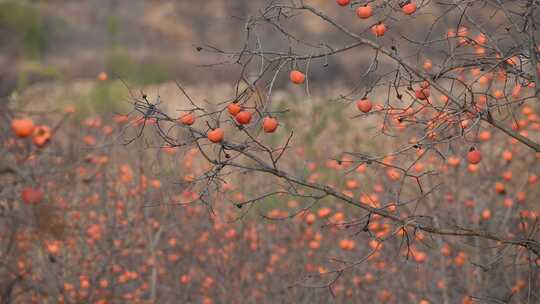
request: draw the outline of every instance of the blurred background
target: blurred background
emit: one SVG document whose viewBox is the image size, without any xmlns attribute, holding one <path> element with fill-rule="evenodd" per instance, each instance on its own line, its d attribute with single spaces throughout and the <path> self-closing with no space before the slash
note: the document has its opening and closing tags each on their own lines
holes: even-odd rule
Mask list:
<svg viewBox="0 0 540 304">
<path fill-rule="evenodd" d="M 112 0 L 52 1 L 1 0 L 0 5 L 0 63 L 2 67 L 0 74 L 0 95 L 5 96 L 17 89 L 22 89 L 34 83 L 46 80 L 66 81 L 72 79 L 95 78 L 102 70 L 113 76 L 121 77 L 134 84 L 152 84 L 175 78 L 187 82 L 201 81 L 203 71 L 194 71 L 193 67 L 205 61 L 196 50 L 195 45 L 210 42 L 226 46 L 238 45 L 242 37 L 240 33 L 245 17 L 264 2 L 243 0 L 231 1 L 214 0 L 198 2 L 192 1 Z M 205 81 L 223 80 L 225 74 L 213 73 L 204 74 Z"/>
<path fill-rule="evenodd" d="M 230 80 L 232 65 L 206 68 L 200 66 L 224 59 L 212 57 L 207 53 L 197 51 L 197 45 L 213 45 L 225 50 L 241 49 L 244 37 L 244 24 L 249 16 L 264 8 L 267 0 L 236 0 L 232 1 L 214 0 L 201 1 L 183 0 L 174 1 L 170 0 L 88 0 L 80 1 L 44 0 L 39 1 L 21 0 L 0 0 L 0 96 L 6 97 L 15 91 L 20 91 L 33 84 L 45 81 L 66 81 L 95 79 L 100 72 L 107 72 L 111 78 L 121 77 L 132 85 L 144 85 L 161 83 L 175 79 L 187 84 L 218 83 Z M 344 81 L 350 85 L 360 69 L 352 63 L 365 62 L 369 65 L 371 52 L 366 50 L 361 56 L 354 52 L 327 59 L 329 64 L 322 69 L 322 64 L 314 64 L 310 74 L 311 82 Z M 291 28 L 295 33 L 315 44 L 324 42 L 342 44 L 347 40 L 314 18 L 301 18 L 302 23 L 297 23 Z M 334 1 L 312 0 L 310 4 L 341 20 L 352 29 L 365 30 L 365 26 L 356 17 L 352 9 L 344 9 L 336 5 Z M 282 50 L 287 48 L 286 42 L 281 35 L 274 34 L 264 35 L 268 29 L 260 28 L 263 47 Z M 425 29 L 420 28 L 413 33 L 406 33 L 421 38 Z M 416 19 L 427 18 L 423 14 Z"/>
</svg>

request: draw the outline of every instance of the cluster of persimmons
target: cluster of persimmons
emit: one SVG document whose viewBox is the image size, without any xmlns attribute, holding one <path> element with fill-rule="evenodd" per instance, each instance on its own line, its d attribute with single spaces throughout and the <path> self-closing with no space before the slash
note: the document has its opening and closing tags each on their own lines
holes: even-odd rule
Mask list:
<svg viewBox="0 0 540 304">
<path fill-rule="evenodd" d="M 361 212 L 340 202 L 325 202 L 299 212 L 306 202 L 285 196 L 272 206 L 261 208 L 265 219 L 252 214 L 235 221 L 239 210 L 234 205 L 250 196 L 250 191 L 234 180 L 223 184 L 223 191 L 215 194 L 212 210 L 197 201 L 199 193 L 190 187 L 209 166 L 196 148 L 160 147 L 162 170 L 172 165 L 177 169 L 172 176 L 155 176 L 148 167 L 145 148 L 137 152 L 121 147 L 103 148 L 124 129 L 141 126 L 143 118 L 119 115 L 109 119 L 96 117 L 83 120 L 77 136 L 69 135 L 70 126 L 62 125 L 52 134 L 50 127 L 36 123 L 29 117 L 11 119 L 11 133 L 3 139 L 6 152 L 15 155 L 23 180 L 16 188 L 19 194 L 13 198 L 13 216 L 18 215 L 24 223 L 3 231 L 2 240 L 5 246 L 12 238 L 16 244 L 5 252 L 11 264 L 4 273 L 4 282 L 20 278 L 23 283 L 15 285 L 14 294 L 20 301 L 40 303 L 46 299 L 67 303 L 75 301 L 103 303 L 183 300 L 210 303 L 244 301 L 253 302 L 272 296 L 286 301 L 310 292 L 317 292 L 322 297 L 330 297 L 328 291 L 308 288 L 322 284 L 338 270 L 348 269 L 331 287 L 333 297 L 369 300 L 375 295 L 379 303 L 398 303 L 400 298 L 412 303 L 438 303 L 442 294 L 463 298 L 463 303 L 472 303 L 466 291 L 471 280 L 461 280 L 480 271 L 470 263 L 478 258 L 478 252 L 454 240 L 436 242 L 424 233 L 399 229 L 383 217 L 372 215 L 365 229 L 371 235 L 359 234 L 350 229 Z M 523 170 L 537 166 L 538 158 L 516 142 L 499 135 L 484 129 L 478 135 L 478 146 L 491 153 L 482 156 L 477 148 L 462 155 L 449 155 L 445 161 L 431 154 L 414 164 L 412 171 L 417 174 L 436 168 L 442 172 L 445 180 L 463 180 L 433 194 L 437 199 L 434 205 L 420 206 L 421 211 L 460 213 L 461 221 L 487 227 L 505 223 L 508 235 L 525 234 L 540 216 L 533 200 L 538 198 L 537 175 Z M 386 157 L 382 162 L 387 165 L 379 168 L 365 164 L 357 166 L 346 155 L 340 160 L 325 161 L 320 155 L 312 155 L 307 165 L 307 181 L 328 183 L 362 203 L 405 216 L 409 210 L 392 202 L 391 192 L 399 185 L 403 172 L 391 167 L 400 157 Z M 536 113 L 531 107 L 523 107 L 520 131 L 537 132 Z M 528 286 L 526 272 L 517 270 L 512 276 L 510 290 L 517 294 Z M 226 109 L 239 124 L 249 124 L 251 116 L 237 104 L 229 104 Z M 267 116 L 262 128 L 268 132 L 275 132 L 278 122 Z M 358 110 L 366 113 L 372 110 L 371 102 L 364 99 L 357 102 Z M 194 117 L 190 114 L 179 117 L 178 125 L 193 125 Z M 211 135 L 215 130 L 208 132 L 208 142 L 219 142 L 224 134 Z M 513 256 L 524 264 L 529 256 L 518 250 Z M 354 261 L 365 256 L 365 260 L 358 269 L 343 261 Z M 298 147 L 294 154 L 304 158 L 307 147 Z M 400 278 L 407 278 L 409 289 L 400 288 Z M 474 194 L 478 187 L 484 188 L 482 195 Z M 327 140 L 330 135 L 322 133 L 319 140 Z M 74 148 L 80 155 L 68 154 Z M 426 152 L 419 148 L 416 156 Z M 80 123 L 67 120 L 73 126 Z M 353 174 L 341 175 L 353 169 Z M 445 272 L 432 272 L 442 268 Z"/>
</svg>

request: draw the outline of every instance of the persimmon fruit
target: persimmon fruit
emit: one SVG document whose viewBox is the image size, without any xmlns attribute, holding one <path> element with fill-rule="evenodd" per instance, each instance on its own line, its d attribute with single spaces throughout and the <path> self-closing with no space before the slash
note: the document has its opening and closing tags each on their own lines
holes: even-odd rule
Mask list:
<svg viewBox="0 0 540 304">
<path fill-rule="evenodd" d="M 373 13 L 373 11 L 370 5 L 365 5 L 357 8 L 356 12 L 358 17 L 361 19 L 367 19 L 371 17 Z"/>
<path fill-rule="evenodd" d="M 274 133 L 278 126 L 278 120 L 272 117 L 265 117 L 263 120 L 263 128 L 264 132 L 269 133 Z"/>
<path fill-rule="evenodd" d="M 108 74 L 105 72 L 100 72 L 98 75 L 98 80 L 103 81 L 109 80 L 108 79 Z"/>
<path fill-rule="evenodd" d="M 415 12 L 416 12 L 417 7 L 416 6 L 413 2 L 408 2 L 410 3 L 405 4 L 402 8 L 403 13 L 407 15 L 411 15 Z"/>
<path fill-rule="evenodd" d="M 471 149 L 468 153 L 467 155 L 467 159 L 470 164 L 474 164 L 475 165 L 480 163 L 482 159 L 482 155 L 480 151 L 475 149 Z"/>
<path fill-rule="evenodd" d="M 41 147 L 42 147 L 48 143 L 52 136 L 51 130 L 48 126 L 42 125 L 41 125 L 35 127 L 33 137 L 33 142 L 36 146 Z"/>
<path fill-rule="evenodd" d="M 243 125 L 251 123 L 252 115 L 250 112 L 246 111 L 240 111 L 235 117 L 238 123 Z"/>
<path fill-rule="evenodd" d="M 290 72 L 290 79 L 292 83 L 297 84 L 303 84 L 305 81 L 305 74 L 297 70 L 294 70 Z"/>
<path fill-rule="evenodd" d="M 375 25 L 371 28 L 373 33 L 378 37 L 383 37 L 386 31 L 386 27 L 384 23 L 380 23 Z"/>
<path fill-rule="evenodd" d="M 25 187 L 22 191 L 21 195 L 23 200 L 26 204 L 28 204 L 32 205 L 40 203 L 43 199 L 44 198 L 44 194 L 42 190 L 37 188 L 29 187 Z"/>
<path fill-rule="evenodd" d="M 428 59 L 427 58 L 424 62 L 423 66 L 424 70 L 429 71 L 432 69 L 433 65 L 433 64 L 432 60 Z"/>
<path fill-rule="evenodd" d="M 363 98 L 365 99 L 358 100 L 356 105 L 357 105 L 358 110 L 364 113 L 367 113 L 371 111 L 373 105 L 372 104 L 370 100 Z"/>
<path fill-rule="evenodd" d="M 430 93 L 429 88 L 420 88 L 416 90 L 415 93 L 416 98 L 420 100 L 426 100 L 430 95 Z"/>
<path fill-rule="evenodd" d="M 18 119 L 13 119 L 11 122 L 11 128 L 14 134 L 18 137 L 24 138 L 25 137 L 31 136 L 34 132 L 34 131 L 35 126 L 32 120 L 28 118 L 22 118 Z"/>
<path fill-rule="evenodd" d="M 214 143 L 217 143 L 222 141 L 224 136 L 224 132 L 223 129 L 219 128 L 217 128 L 207 133 L 207 137 L 209 140 L 210 141 Z"/>
<path fill-rule="evenodd" d="M 230 115 L 235 116 L 242 110 L 240 105 L 239 105 L 236 103 L 230 103 L 227 108 Z"/>
<path fill-rule="evenodd" d="M 181 119 L 181 123 L 188 126 L 193 125 L 195 121 L 195 119 L 194 115 L 190 113 L 185 113 L 187 114 L 182 115 L 180 121 Z"/>
</svg>

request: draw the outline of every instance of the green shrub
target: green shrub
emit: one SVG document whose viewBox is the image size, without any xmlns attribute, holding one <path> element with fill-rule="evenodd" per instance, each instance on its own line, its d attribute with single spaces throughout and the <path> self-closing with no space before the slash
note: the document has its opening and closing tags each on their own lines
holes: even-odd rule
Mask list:
<svg viewBox="0 0 540 304">
<path fill-rule="evenodd" d="M 158 63 L 160 62 L 145 64 L 139 64 L 132 58 L 128 52 L 121 48 L 114 48 L 109 55 L 109 70 L 113 77 L 120 77 L 131 83 L 143 85 L 163 82 L 171 79 L 172 73 L 165 63 Z"/>
<path fill-rule="evenodd" d="M 47 38 L 43 18 L 31 5 L 19 0 L 20 1 L 0 1 L 0 26 L 7 28 L 20 38 L 25 54 L 30 57 L 35 58 L 40 56 L 46 46 Z"/>
</svg>

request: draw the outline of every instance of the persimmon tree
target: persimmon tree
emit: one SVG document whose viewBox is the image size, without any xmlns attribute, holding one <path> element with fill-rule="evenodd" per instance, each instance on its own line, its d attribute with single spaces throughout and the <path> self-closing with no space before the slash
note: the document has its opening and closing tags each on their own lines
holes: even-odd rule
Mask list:
<svg viewBox="0 0 540 304">
<path fill-rule="evenodd" d="M 426 250 L 441 252 L 430 266 L 441 273 L 438 287 L 442 292 L 433 296 L 433 301 L 447 303 L 459 293 L 448 288 L 464 289 L 465 301 L 510 301 L 525 286 L 528 291 L 518 301 L 537 302 L 539 243 L 537 235 L 538 211 L 534 205 L 539 196 L 536 187 L 540 147 L 538 109 L 540 66 L 538 62 L 539 1 L 305 1 L 271 1 L 256 15 L 246 19 L 244 45 L 232 50 L 212 45 L 197 46 L 198 51 L 220 56 L 240 71 L 233 96 L 215 103 L 194 100 L 179 83 L 178 88 L 190 105 L 180 116 L 163 110 L 146 96 L 134 97 L 135 113 L 148 120 L 165 145 L 178 148 L 195 146 L 211 167 L 190 182 L 190 188 L 198 194 L 193 204 L 203 203 L 212 212 L 233 175 L 249 188 L 250 197 L 230 202 L 238 208 L 237 220 L 244 218 L 253 207 L 270 199 L 302 201 L 288 216 L 262 215 L 269 220 L 283 220 L 300 216 L 312 223 L 321 205 L 344 204 L 353 207 L 355 218 L 324 221 L 328 225 L 344 230 L 350 237 L 335 243 L 344 250 L 357 250 L 361 255 L 351 259 L 333 259 L 333 266 L 298 283 L 303 286 L 333 289 L 344 274 L 380 258 L 378 253 L 386 250 L 420 263 L 426 262 Z M 277 104 L 273 95 L 284 78 L 291 82 L 289 90 L 303 91 L 301 99 L 313 101 L 314 84 L 310 82 L 311 73 L 325 73 L 333 57 L 363 57 L 366 61 L 358 64 L 355 85 L 325 102 L 324 107 L 349 109 L 340 119 L 358 121 L 371 129 L 358 129 L 357 141 L 365 142 L 362 149 L 341 148 L 331 141 L 325 143 L 333 153 L 328 166 L 337 170 L 337 178 L 330 182 L 309 171 L 317 171 L 317 162 L 307 167 L 310 157 L 293 153 L 304 139 L 298 136 L 311 125 L 296 126 L 293 119 L 286 127 L 279 122 L 287 120 L 297 105 Z M 448 265 L 453 260 L 458 267 L 467 261 L 466 280 L 448 285 L 444 273 L 454 271 Z M 320 24 L 322 30 L 316 34 L 304 33 L 294 25 L 308 22 Z M 397 301 L 405 297 L 406 291 L 393 290 L 382 294 L 379 301 Z M 514 281 L 509 288 L 494 288 L 507 281 Z M 249 183 L 260 175 L 264 176 L 264 183 Z M 508 266 L 516 270 L 509 276 L 505 273 Z M 450 254 L 452 246 L 463 249 Z M 328 75 L 338 80 L 341 75 Z"/>
<path fill-rule="evenodd" d="M 349 302 L 376 303 L 539 303 L 538 174 L 540 126 L 538 119 L 538 1 L 288 1 L 269 1 L 256 15 L 245 19 L 244 45 L 229 49 L 213 45 L 197 45 L 198 52 L 220 58 L 207 66 L 217 69 L 225 63 L 237 68 L 232 95 L 219 100 L 194 99 L 190 87 L 176 84 L 186 106 L 172 112 L 159 95 L 130 92 L 133 109 L 128 115 L 77 115 L 76 108 L 40 113 L 10 106 L 0 113 L 0 303 L 162 303 Z M 340 62 L 353 67 L 354 80 L 344 85 L 335 65 Z M 319 30 L 309 33 L 297 24 L 313 24 Z M 99 82 L 115 81 L 105 73 L 99 73 Z"/>
</svg>

